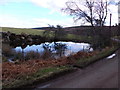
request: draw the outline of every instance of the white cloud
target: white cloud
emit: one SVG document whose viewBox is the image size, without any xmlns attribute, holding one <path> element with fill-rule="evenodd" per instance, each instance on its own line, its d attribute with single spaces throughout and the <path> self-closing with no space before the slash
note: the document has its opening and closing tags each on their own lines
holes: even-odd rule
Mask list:
<svg viewBox="0 0 120 90">
<path fill-rule="evenodd" d="M 60 25 L 64 27 L 74 26 L 78 26 L 78 23 L 74 24 L 76 23 L 74 23 L 72 18 L 69 18 L 65 19 L 67 18 L 57 21 L 59 20 L 44 18 L 35 18 L 31 19 L 33 18 L 29 19 L 26 19 L 22 18 L 12 15 L 7 15 L 3 14 L 5 15 L 0 15 L 0 26 L 5 27 L 11 27 L 22 28 L 26 28 L 41 27 L 47 27 L 48 25 L 48 24 L 56 26 L 56 25 Z"/>
<path fill-rule="evenodd" d="M 3 14 L 5 15 L 0 15 L 0 26 L 3 27 L 15 27 L 20 28 L 24 28 L 28 27 L 26 28 L 34 27 L 35 24 L 31 22 L 33 21 L 29 20 L 26 20 L 22 18 L 22 19 L 19 17 L 12 15 L 8 14 L 10 15 Z"/>
<path fill-rule="evenodd" d="M 120 2 L 118 5 L 118 11 L 120 14 Z"/>
<path fill-rule="evenodd" d="M 65 2 L 69 0 L 31 0 L 32 2 L 42 7 L 47 8 L 55 8 L 60 7 L 58 8 L 63 7 L 65 6 Z"/>
<path fill-rule="evenodd" d="M 69 18 L 61 20 L 60 21 L 51 19 L 41 18 L 35 18 L 34 17 L 33 22 L 35 22 L 38 27 L 44 27 L 48 26 L 48 24 L 53 25 L 57 26 L 55 25 L 60 25 L 64 27 L 77 26 L 78 26 L 78 23 L 74 24 L 76 23 L 74 23 L 72 18 Z"/>
<path fill-rule="evenodd" d="M 71 26 L 76 26 L 80 25 L 80 21 L 75 24 L 72 17 L 70 18 L 64 18 L 59 21 L 54 19 L 55 20 L 48 18 L 30 18 L 28 21 L 26 18 L 26 20 L 21 17 L 20 19 L 19 17 L 12 15 L 6 15 L 2 14 L 1 16 L 0 14 L 0 26 L 9 27 L 16 27 L 21 28 L 21 27 L 23 28 L 28 27 L 26 28 L 41 27 L 48 26 L 48 24 L 53 25 L 61 25 L 65 27 L 68 26 L 66 27 Z M 13 2 L 27 2 L 29 1 L 41 7 L 48 8 L 52 11 L 49 12 L 49 14 L 55 14 L 57 12 L 61 13 L 61 16 L 66 16 L 66 14 L 60 11 L 60 9 L 65 7 L 65 2 L 69 0 L 1 0 L 0 3 L 1 4 L 5 4 Z M 118 9 L 117 6 L 115 6 L 111 4 L 109 8 L 111 10 L 112 16 L 112 24 L 115 25 L 115 23 L 118 23 L 118 11 L 117 13 Z M 109 24 L 109 15 L 108 13 L 107 24 L 108 26 Z M 110 0 L 116 2 L 119 0 Z"/>
<path fill-rule="evenodd" d="M 58 8 L 62 8 L 66 6 L 65 3 L 65 2 L 70 1 L 74 1 L 78 3 L 82 4 L 86 1 L 84 0 L 31 0 L 31 2 L 33 2 L 35 4 L 45 8 L 55 8 L 53 9 Z M 117 0 L 107 0 L 109 2 L 113 2 L 110 4 L 114 3 L 117 3 L 119 1 Z M 102 1 L 100 0 L 93 0 L 97 2 L 100 1 Z M 104 1 L 106 2 L 106 0 L 102 0 Z"/>
<path fill-rule="evenodd" d="M 107 25 L 109 25 L 110 19 L 110 12 L 112 14 L 112 25 L 115 25 L 117 23 L 118 25 L 118 6 L 112 5 L 110 5 L 109 8 L 110 11 L 109 10 L 108 16 L 106 21 L 107 23 Z"/>
<path fill-rule="evenodd" d="M 18 2 L 27 2 L 31 0 L 0 0 L 0 5 L 5 5 L 9 3 Z"/>
<path fill-rule="evenodd" d="M 55 12 L 58 11 L 56 12 L 61 11 L 61 8 L 65 7 L 65 2 L 69 0 L 31 0 L 32 4 L 33 2 L 34 4 L 39 6 L 42 7 L 51 9 L 52 12 Z"/>
<path fill-rule="evenodd" d="M 63 14 L 60 10 L 62 8 L 66 7 L 65 2 L 68 1 L 72 1 L 70 0 L 31 0 L 34 4 L 39 5 L 41 7 L 52 9 L 51 10 L 50 14 L 52 14 L 57 11 L 58 12 L 62 14 L 60 15 L 65 15 L 67 14 Z M 113 24 L 118 23 L 118 13 L 117 15 L 118 11 L 118 7 L 116 6 L 115 5 L 116 2 L 117 4 L 118 0 L 108 0 L 106 1 L 111 1 L 111 3 L 109 7 L 109 11 L 111 11 L 108 13 L 112 13 L 113 18 L 111 19 L 113 19 L 113 23 L 111 24 L 115 25 Z M 81 3 L 84 3 L 85 0 L 73 0 Z M 82 7 L 85 7 L 82 5 L 84 4 L 80 5 L 83 9 L 86 9 Z M 109 14 L 108 16 L 107 20 L 108 18 L 107 23 L 109 20 Z M 99 0 L 94 0 L 97 1 Z M 105 1 L 107 0 L 102 0 Z"/>
</svg>

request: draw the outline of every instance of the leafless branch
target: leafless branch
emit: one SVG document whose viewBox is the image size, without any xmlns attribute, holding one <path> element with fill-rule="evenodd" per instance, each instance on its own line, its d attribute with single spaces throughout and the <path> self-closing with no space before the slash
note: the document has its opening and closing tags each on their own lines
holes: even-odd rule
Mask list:
<svg viewBox="0 0 120 90">
<path fill-rule="evenodd" d="M 93 0 L 85 0 L 85 5 L 84 5 L 86 9 L 84 9 L 80 7 L 78 6 L 80 6 L 77 2 L 73 1 L 66 2 L 66 8 L 63 8 L 62 11 L 64 11 L 64 12 L 69 14 L 69 15 L 73 16 L 75 22 L 79 20 L 84 18 L 86 21 L 87 22 L 91 24 L 92 26 L 97 25 L 103 26 L 107 17 L 108 11 L 108 4 L 107 0 L 106 1 L 105 3 L 103 0 L 101 0 L 97 2 L 96 2 Z"/>
</svg>

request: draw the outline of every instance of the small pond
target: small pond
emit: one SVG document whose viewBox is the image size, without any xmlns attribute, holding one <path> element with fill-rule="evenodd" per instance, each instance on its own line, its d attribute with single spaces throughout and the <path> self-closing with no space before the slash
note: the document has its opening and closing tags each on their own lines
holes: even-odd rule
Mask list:
<svg viewBox="0 0 120 90">
<path fill-rule="evenodd" d="M 18 52 L 20 51 L 25 53 L 31 51 L 33 51 L 41 53 L 45 51 L 45 50 L 49 51 L 54 54 L 58 53 L 62 53 L 65 57 L 66 56 L 79 52 L 77 51 L 84 51 L 88 52 L 93 51 L 93 48 L 91 48 L 90 44 L 86 43 L 80 43 L 70 42 L 66 42 L 58 41 L 60 42 L 56 42 L 48 43 L 50 42 L 42 43 L 39 45 L 30 45 L 32 46 L 28 45 L 23 50 L 21 46 L 19 46 L 13 49 Z"/>
</svg>

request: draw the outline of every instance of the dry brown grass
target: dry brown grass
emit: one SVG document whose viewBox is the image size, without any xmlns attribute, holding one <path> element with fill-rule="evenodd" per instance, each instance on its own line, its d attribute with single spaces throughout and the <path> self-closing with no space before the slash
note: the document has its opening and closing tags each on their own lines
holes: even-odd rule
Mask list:
<svg viewBox="0 0 120 90">
<path fill-rule="evenodd" d="M 30 75 L 45 67 L 50 67 L 61 66 L 71 64 L 73 64 L 77 61 L 75 60 L 79 58 L 83 58 L 85 57 L 94 55 L 96 53 L 88 53 L 82 52 L 78 52 L 78 53 L 69 57 L 65 57 L 55 60 L 56 59 L 41 60 L 32 60 L 24 61 L 26 60 L 21 61 L 23 60 L 16 62 L 18 63 L 3 62 L 2 67 L 2 78 L 3 84 L 6 84 L 10 82 L 8 81 L 14 80 L 26 75 Z"/>
<path fill-rule="evenodd" d="M 40 69 L 44 67 L 54 66 L 65 65 L 71 62 L 68 61 L 70 60 L 63 59 L 65 60 L 31 60 L 22 62 L 18 62 L 20 63 L 18 64 L 6 62 L 3 63 L 2 68 L 2 77 L 3 83 L 12 79 L 18 78 L 19 77 L 23 75 L 28 75 L 34 73 Z"/>
</svg>

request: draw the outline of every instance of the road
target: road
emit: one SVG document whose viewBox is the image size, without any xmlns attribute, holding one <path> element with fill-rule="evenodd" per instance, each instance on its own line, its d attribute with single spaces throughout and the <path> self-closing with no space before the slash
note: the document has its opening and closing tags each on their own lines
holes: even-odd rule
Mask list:
<svg viewBox="0 0 120 90">
<path fill-rule="evenodd" d="M 106 58 L 95 63 L 90 65 L 87 67 L 83 69 L 79 69 L 75 72 L 70 73 L 53 80 L 47 82 L 39 85 L 33 90 L 35 90 L 43 88 L 118 88 L 118 61 L 120 61 L 120 48 L 115 54 L 117 55 L 112 58 L 108 59 L 109 58 Z"/>
</svg>

